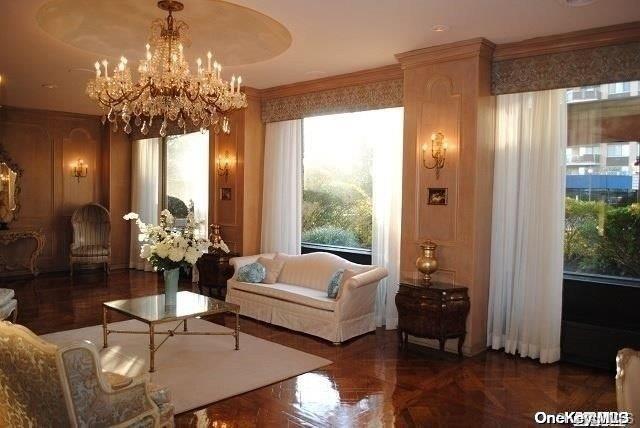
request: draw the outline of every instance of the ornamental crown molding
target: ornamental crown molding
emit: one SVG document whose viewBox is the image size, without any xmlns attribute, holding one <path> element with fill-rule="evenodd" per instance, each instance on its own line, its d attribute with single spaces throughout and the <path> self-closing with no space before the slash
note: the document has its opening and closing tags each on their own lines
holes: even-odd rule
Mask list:
<svg viewBox="0 0 640 428">
<path fill-rule="evenodd" d="M 319 92 L 360 85 L 364 85 L 378 82 L 402 79 L 403 73 L 399 63 L 390 65 L 343 74 L 278 86 L 260 90 L 260 95 L 263 100 L 268 100 L 306 94 L 314 92 Z"/>
<path fill-rule="evenodd" d="M 636 42 L 640 41 L 640 21 L 633 22 L 554 35 L 534 38 L 516 42 L 497 45 L 493 57 L 494 61 L 498 61 L 558 53 Z"/>
<path fill-rule="evenodd" d="M 490 41 L 484 38 L 475 38 L 457 42 L 424 48 L 406 52 L 395 55 L 397 60 L 401 63 L 401 67 L 404 69 L 422 65 L 438 63 L 476 57 L 491 59 L 496 45 Z"/>
</svg>

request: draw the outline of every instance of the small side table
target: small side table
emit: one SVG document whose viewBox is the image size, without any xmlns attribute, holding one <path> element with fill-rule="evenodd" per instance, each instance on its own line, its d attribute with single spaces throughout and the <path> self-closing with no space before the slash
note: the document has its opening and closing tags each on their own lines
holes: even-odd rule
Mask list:
<svg viewBox="0 0 640 428">
<path fill-rule="evenodd" d="M 227 281 L 234 275 L 234 268 L 229 263 L 230 258 L 237 257 L 237 253 L 230 253 L 225 255 L 221 255 L 213 253 L 205 253 L 196 263 L 199 272 L 198 287 L 201 294 L 203 294 L 203 287 L 208 287 L 208 296 L 213 297 L 213 289 L 218 297 L 223 298 L 226 291 Z"/>
<path fill-rule="evenodd" d="M 399 317 L 399 328 L 400 346 L 405 347 L 408 341 L 408 334 L 423 338 L 438 339 L 440 350 L 444 351 L 446 339 L 458 338 L 458 354 L 462 357 L 462 347 L 466 334 L 466 320 L 470 307 L 467 287 L 436 282 L 426 283 L 418 279 L 410 279 L 400 283 L 398 292 L 395 299 Z"/>
<path fill-rule="evenodd" d="M 9 229 L 7 230 L 0 230 L 0 243 L 4 250 L 0 251 L 0 272 L 7 271 L 17 270 L 21 268 L 27 268 L 35 278 L 39 272 L 37 265 L 37 261 L 45 245 L 45 235 L 39 230 L 19 230 Z M 11 248 L 5 248 L 9 245 L 22 240 L 34 240 L 34 246 L 32 252 L 21 259 L 13 260 L 15 250 Z"/>
</svg>

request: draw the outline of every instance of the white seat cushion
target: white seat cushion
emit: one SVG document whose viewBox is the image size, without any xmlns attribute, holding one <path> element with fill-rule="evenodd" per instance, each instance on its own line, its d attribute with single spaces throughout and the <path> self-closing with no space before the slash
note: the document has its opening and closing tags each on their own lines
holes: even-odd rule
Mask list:
<svg viewBox="0 0 640 428">
<path fill-rule="evenodd" d="M 12 299 L 7 302 L 6 302 L 1 306 L 0 307 L 0 320 L 4 320 L 8 318 L 13 312 L 17 307 L 17 300 L 13 299 Z"/>
<path fill-rule="evenodd" d="M 319 309 L 330 311 L 334 311 L 336 306 L 336 300 L 326 297 L 328 292 L 294 285 L 281 283 L 269 284 L 255 283 L 235 282 L 233 286 L 236 289 L 277 299 L 291 302 Z"/>
<path fill-rule="evenodd" d="M 15 294 L 14 290 L 10 289 L 2 288 L 0 288 L 0 306 L 3 306 L 13 298 Z"/>
</svg>

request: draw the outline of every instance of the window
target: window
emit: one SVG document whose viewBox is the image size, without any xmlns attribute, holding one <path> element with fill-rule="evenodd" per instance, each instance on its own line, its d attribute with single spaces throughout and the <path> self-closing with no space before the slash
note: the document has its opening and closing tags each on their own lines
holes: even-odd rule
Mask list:
<svg viewBox="0 0 640 428">
<path fill-rule="evenodd" d="M 599 86 L 589 86 L 585 87 L 573 88 L 567 91 L 567 101 L 570 102 L 591 101 L 596 100 L 600 98 L 600 90 Z"/>
<path fill-rule="evenodd" d="M 175 216 L 177 226 L 183 224 L 188 212 L 188 207 L 192 203 L 194 207 L 194 212 L 197 219 L 202 221 L 200 229 L 202 236 L 206 236 L 208 220 L 207 215 L 208 211 L 209 181 L 209 133 L 196 132 L 182 135 L 169 136 L 164 139 L 165 161 L 164 188 L 165 192 L 165 207 Z"/>
<path fill-rule="evenodd" d="M 370 250 L 372 241 L 372 172 L 375 148 L 380 144 L 385 144 L 386 135 L 390 132 L 402 134 L 402 108 L 387 109 L 304 118 L 303 123 L 303 169 L 304 173 L 303 194 L 302 245 L 345 247 L 352 249 Z"/>
<path fill-rule="evenodd" d="M 608 87 L 609 96 L 623 95 L 627 95 L 630 94 L 631 90 L 631 82 L 619 82 L 617 83 L 609 84 Z"/>
<path fill-rule="evenodd" d="M 638 168 L 635 164 L 639 151 L 636 129 L 640 129 L 640 97 L 617 99 L 612 97 L 588 103 L 568 104 L 568 140 L 567 157 L 565 231 L 565 272 L 626 278 L 640 281 L 640 198 L 638 192 Z M 609 93 L 629 92 L 630 82 L 609 84 Z M 568 91 L 568 99 L 575 98 L 575 88 Z"/>
</svg>

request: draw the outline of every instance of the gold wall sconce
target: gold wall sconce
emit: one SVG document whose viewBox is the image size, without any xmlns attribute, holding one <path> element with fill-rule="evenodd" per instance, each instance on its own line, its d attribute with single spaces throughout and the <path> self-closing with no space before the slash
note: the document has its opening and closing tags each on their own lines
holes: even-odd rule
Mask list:
<svg viewBox="0 0 640 428">
<path fill-rule="evenodd" d="M 431 157 L 433 160 L 433 164 L 429 166 L 429 162 L 427 156 L 428 147 L 426 143 L 422 145 L 422 156 L 423 164 L 426 169 L 435 169 L 436 179 L 439 179 L 440 169 L 444 168 L 447 148 L 447 144 L 443 133 L 439 131 L 431 135 Z"/>
<path fill-rule="evenodd" d="M 224 158 L 220 155 L 218 155 L 217 166 L 217 171 L 219 176 L 224 177 L 224 180 L 227 181 L 230 173 L 230 163 L 232 160 L 230 156 L 228 151 L 225 151 Z"/>
<path fill-rule="evenodd" d="M 84 164 L 83 160 L 82 159 L 78 159 L 75 164 L 72 165 L 71 172 L 72 177 L 76 178 L 76 179 L 78 183 L 80 182 L 80 178 L 84 178 L 87 177 L 88 173 L 88 165 Z"/>
</svg>

